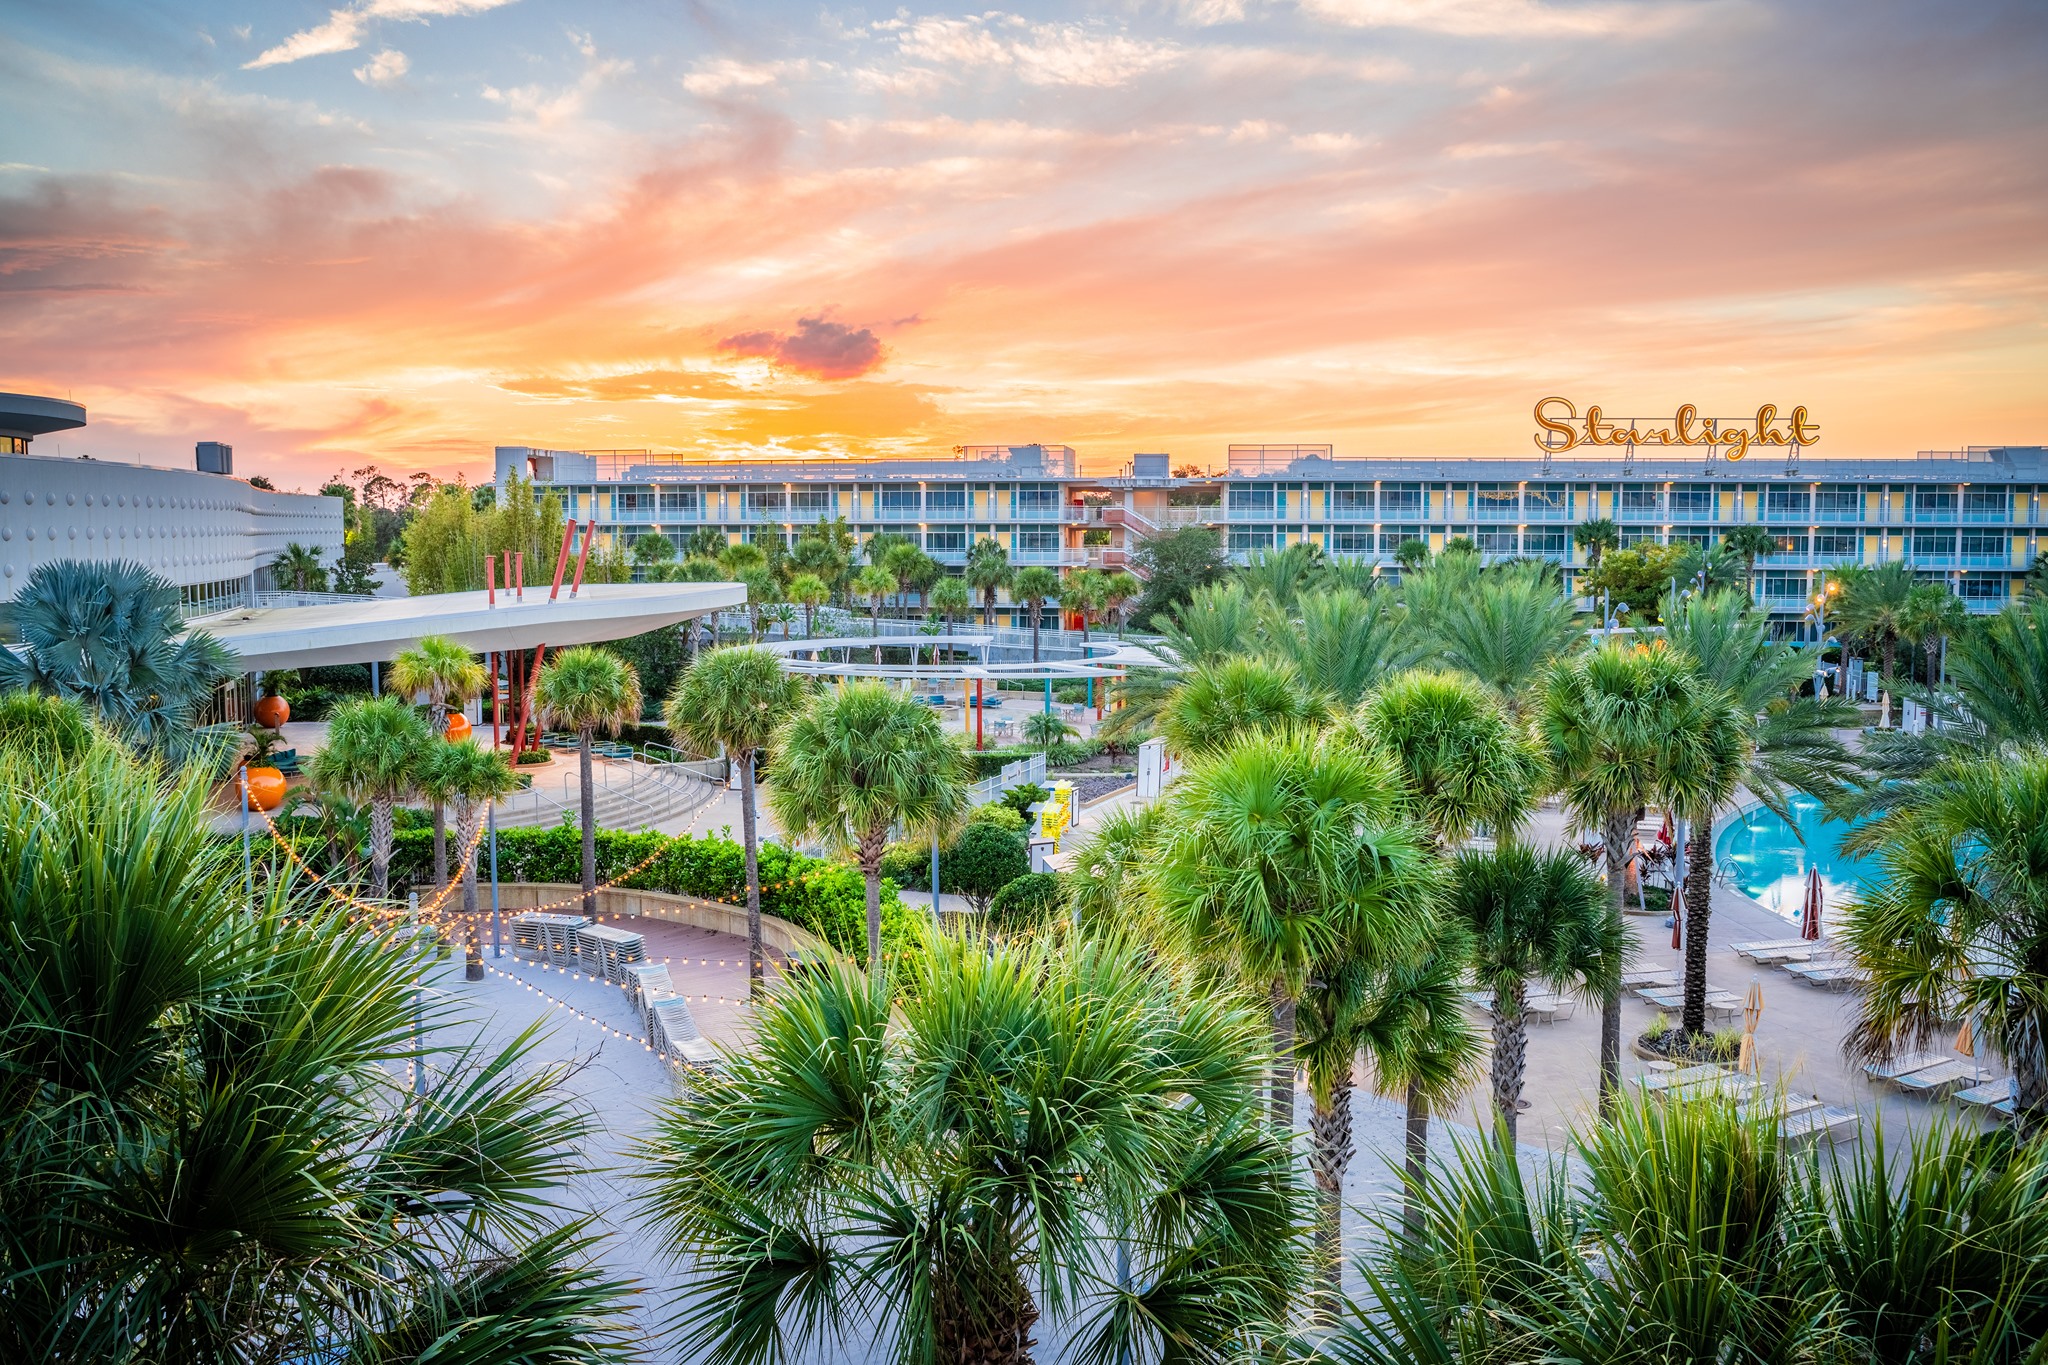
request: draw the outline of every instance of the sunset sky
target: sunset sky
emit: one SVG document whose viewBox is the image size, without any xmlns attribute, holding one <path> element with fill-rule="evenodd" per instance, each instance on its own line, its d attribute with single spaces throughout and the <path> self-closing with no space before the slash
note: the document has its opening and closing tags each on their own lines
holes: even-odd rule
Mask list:
<svg viewBox="0 0 2048 1365">
<path fill-rule="evenodd" d="M 233 441 L 240 471 L 305 485 L 364 463 L 487 479 L 493 444 L 820 454 L 933 452 L 966 442 L 1065 442 L 1103 469 L 1142 449 L 1215 465 L 1230 441 L 1331 441 L 1341 456 L 1528 452 L 1533 402 L 1550 393 L 1650 417 L 1691 401 L 1711 415 L 1807 404 L 1829 455 L 2048 441 L 2048 4 L 1459 0 L 1161 0 L 980 10 L 721 0 L 380 0 L 221 4 L 0 0 L 0 389 L 72 395 L 93 418 L 61 451 L 184 463 L 199 438 Z"/>
</svg>

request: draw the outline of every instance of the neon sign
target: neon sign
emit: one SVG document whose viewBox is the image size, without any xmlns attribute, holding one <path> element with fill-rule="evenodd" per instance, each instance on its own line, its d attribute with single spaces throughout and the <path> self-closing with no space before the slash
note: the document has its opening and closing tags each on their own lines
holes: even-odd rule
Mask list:
<svg viewBox="0 0 2048 1365">
<path fill-rule="evenodd" d="M 1680 405 L 1670 425 L 1646 426 L 1637 419 L 1608 419 L 1597 405 L 1589 407 L 1582 419 L 1573 403 L 1561 397 L 1545 397 L 1535 405 L 1534 418 L 1541 431 L 1532 438 L 1539 449 L 1553 455 L 1581 447 L 1705 447 L 1710 454 L 1719 449 L 1730 460 L 1740 460 L 1755 447 L 1803 448 L 1818 443 L 1818 430 L 1804 405 L 1796 406 L 1782 418 L 1775 404 L 1760 405 L 1752 420 L 1701 419 L 1694 404 Z"/>
</svg>

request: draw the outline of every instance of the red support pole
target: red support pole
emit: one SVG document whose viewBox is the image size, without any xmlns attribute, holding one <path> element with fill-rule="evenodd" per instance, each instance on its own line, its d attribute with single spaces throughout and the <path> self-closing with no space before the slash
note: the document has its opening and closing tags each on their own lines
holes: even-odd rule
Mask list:
<svg viewBox="0 0 2048 1365">
<path fill-rule="evenodd" d="M 513 576 L 512 553 L 509 549 L 502 552 L 501 580 L 509 598 L 513 590 Z"/>
<path fill-rule="evenodd" d="M 486 556 L 488 606 L 495 607 L 496 567 L 496 556 Z"/>
<path fill-rule="evenodd" d="M 493 729 L 493 750 L 495 751 L 501 746 L 503 693 L 499 672 L 504 656 L 498 652 L 492 652 L 489 656 L 489 668 L 493 701 L 492 713 Z"/>
<path fill-rule="evenodd" d="M 975 684 L 975 719 L 976 749 L 980 750 L 983 746 L 983 681 L 977 677 Z"/>
<path fill-rule="evenodd" d="M 531 666 L 525 669 L 520 686 L 519 704 L 515 716 L 513 751 L 515 759 L 523 749 L 526 727 L 530 718 L 533 687 L 535 676 L 541 665 L 543 653 L 546 645 L 537 646 Z"/>
<path fill-rule="evenodd" d="M 514 553 L 515 579 L 515 599 L 523 601 L 523 550 Z"/>
<path fill-rule="evenodd" d="M 570 544 L 574 529 L 574 522 L 566 522 L 553 576 L 553 584 L 551 588 L 549 601 L 556 600 L 565 572 Z"/>
<path fill-rule="evenodd" d="M 571 591 L 571 598 L 575 597 L 579 591 L 590 546 L 594 533 L 595 522 L 593 518 L 587 520 L 578 554 Z"/>
</svg>

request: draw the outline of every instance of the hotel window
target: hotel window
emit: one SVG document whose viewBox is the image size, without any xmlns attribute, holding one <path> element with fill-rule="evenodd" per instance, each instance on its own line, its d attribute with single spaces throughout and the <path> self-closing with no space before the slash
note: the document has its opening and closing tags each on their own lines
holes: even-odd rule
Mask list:
<svg viewBox="0 0 2048 1365">
<path fill-rule="evenodd" d="M 968 505 L 967 490 L 963 484 L 927 488 L 925 503 L 927 515 L 934 518 L 964 516 Z"/>
<path fill-rule="evenodd" d="M 967 533 L 964 529 L 928 530 L 925 537 L 925 550 L 935 556 L 964 556 L 967 548 Z"/>
<path fill-rule="evenodd" d="M 1914 520 L 1953 520 L 1957 510 L 1957 495 L 1953 490 L 1923 489 L 1913 490 L 1912 511 Z"/>
<path fill-rule="evenodd" d="M 1013 516 L 1024 518 L 1036 519 L 1057 517 L 1060 511 L 1059 492 L 1056 485 L 1041 485 L 1024 484 L 1014 487 L 1011 495 Z"/>
<path fill-rule="evenodd" d="M 663 488 L 660 492 L 660 514 L 663 519 L 701 519 L 703 512 L 703 501 L 700 490 L 695 488 Z"/>
<path fill-rule="evenodd" d="M 1228 549 L 1234 553 L 1271 550 L 1276 546 L 1272 528 L 1234 527 L 1229 532 Z"/>
<path fill-rule="evenodd" d="M 745 539 L 750 543 L 764 547 L 772 544 L 786 549 L 788 545 L 787 537 L 779 526 L 759 525 L 748 528 Z"/>
<path fill-rule="evenodd" d="M 1967 521 L 1984 522 L 2005 522 L 2010 520 L 2010 505 L 2008 493 L 2004 489 L 1988 490 L 1972 490 L 1964 491 L 1962 502 L 1963 519 Z"/>
<path fill-rule="evenodd" d="M 918 488 L 885 486 L 877 491 L 877 504 L 880 515 L 885 519 L 916 519 L 922 512 L 921 493 Z"/>
<path fill-rule="evenodd" d="M 1704 550 L 1711 548 L 1715 537 L 1710 529 L 1699 527 L 1679 527 L 1672 530 L 1669 536 L 1669 543 L 1676 545 L 1683 544 L 1695 546 Z"/>
<path fill-rule="evenodd" d="M 1691 521 L 1696 522 L 1713 521 L 1716 509 L 1716 496 L 1713 486 L 1677 485 L 1668 491 L 1668 515 L 1672 521 Z"/>
<path fill-rule="evenodd" d="M 1817 557 L 1832 561 L 1855 560 L 1861 556 L 1860 535 L 1854 532 L 1822 531 L 1813 536 L 1814 552 Z"/>
<path fill-rule="evenodd" d="M 1824 486 L 1816 491 L 1815 515 L 1817 520 L 1839 522 L 1861 522 L 1865 500 L 1862 490 L 1853 486 Z"/>
<path fill-rule="evenodd" d="M 1530 520 L 1564 520 L 1569 519 L 1570 501 L 1568 486 L 1561 483 L 1531 483 L 1523 491 L 1523 502 L 1525 517 Z"/>
<path fill-rule="evenodd" d="M 830 517 L 835 509 L 834 489 L 827 487 L 815 487 L 807 486 L 790 490 L 790 511 L 792 516 L 808 520 Z"/>
<path fill-rule="evenodd" d="M 1956 533 L 1951 530 L 1926 530 L 1913 532 L 1910 541 L 1910 554 L 1915 561 L 1928 562 L 1943 559 L 1954 554 L 1956 546 Z"/>
<path fill-rule="evenodd" d="M 1766 570 L 1759 574 L 1763 598 L 1777 601 L 1804 600 L 1808 591 L 1808 575 L 1802 571 Z"/>
<path fill-rule="evenodd" d="M 1379 535 L 1379 544 L 1381 553 L 1390 555 L 1398 550 L 1401 545 L 1409 541 L 1423 539 L 1423 529 L 1415 524 L 1403 526 L 1382 526 Z"/>
<path fill-rule="evenodd" d="M 1033 528 L 1018 529 L 1012 536 L 1013 557 L 1023 562 L 1053 562 L 1059 558 L 1061 547 L 1061 532 L 1056 528 Z"/>
<path fill-rule="evenodd" d="M 1809 539 L 1805 533 L 1779 533 L 1774 536 L 1775 547 L 1771 554 L 1779 556 L 1796 555 L 1804 556 L 1808 551 Z"/>
<path fill-rule="evenodd" d="M 1619 493 L 1620 503 L 1619 514 L 1621 518 L 1640 520 L 1662 520 L 1662 490 L 1656 487 L 1624 486 Z"/>
<path fill-rule="evenodd" d="M 1426 514 L 1422 488 L 1419 483 L 1386 483 L 1380 487 L 1380 515 L 1389 518 L 1420 518 Z"/>
<path fill-rule="evenodd" d="M 1561 528 L 1530 529 L 1523 533 L 1522 553 L 1526 555 L 1560 560 L 1566 555 L 1569 541 L 1568 533 Z"/>
<path fill-rule="evenodd" d="M 1372 520 L 1376 510 L 1375 493 L 1372 484 L 1333 484 L 1330 491 L 1329 518 L 1339 520 Z"/>
<path fill-rule="evenodd" d="M 622 489 L 614 492 L 614 517 L 620 519 L 651 518 L 655 510 L 656 500 L 652 489 Z"/>
<path fill-rule="evenodd" d="M 1810 491 L 1805 489 L 1770 487 L 1764 490 L 1764 512 L 1766 520 L 1808 520 L 1812 515 Z"/>
<path fill-rule="evenodd" d="M 1645 543 L 1653 544 L 1660 543 L 1661 539 L 1658 528 L 1651 526 L 1624 526 L 1619 529 L 1619 543 L 1622 548 Z"/>
<path fill-rule="evenodd" d="M 1516 483 L 1480 483 L 1471 486 L 1472 514 L 1475 520 L 1498 521 L 1518 521 L 1520 514 L 1520 489 Z"/>
<path fill-rule="evenodd" d="M 1979 563 L 1988 561 L 2000 563 L 2006 562 L 2009 552 L 2007 533 L 2000 531 L 1978 531 L 1966 530 L 1961 533 L 1961 553 L 1965 557 Z"/>
<path fill-rule="evenodd" d="M 1333 530 L 1329 533 L 1330 541 L 1330 553 L 1360 555 L 1374 554 L 1377 548 L 1377 535 L 1372 529 L 1364 527 L 1347 527 Z"/>
<path fill-rule="evenodd" d="M 1966 602 L 1982 604 L 2001 602 L 2008 597 L 2008 583 L 2003 577 L 1975 575 L 1967 575 L 1962 577 L 1958 587 L 1958 596 Z"/>
<path fill-rule="evenodd" d="M 747 518 L 758 520 L 774 520 L 782 518 L 785 511 L 785 498 L 783 490 L 752 488 L 745 491 L 745 505 Z"/>
<path fill-rule="evenodd" d="M 1227 507 L 1231 517 L 1275 516 L 1275 489 L 1269 485 L 1234 485 L 1229 486 L 1227 497 Z"/>
<path fill-rule="evenodd" d="M 1483 526 L 1476 529 L 1475 538 L 1478 549 L 1484 554 L 1507 556 L 1519 554 L 1518 532 L 1513 527 L 1501 527 Z"/>
</svg>

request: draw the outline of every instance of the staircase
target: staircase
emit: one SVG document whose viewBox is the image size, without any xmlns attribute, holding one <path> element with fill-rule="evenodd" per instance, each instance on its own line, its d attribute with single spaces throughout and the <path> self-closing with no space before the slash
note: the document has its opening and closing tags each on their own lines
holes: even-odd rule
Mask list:
<svg viewBox="0 0 2048 1365">
<path fill-rule="evenodd" d="M 594 765 L 594 823 L 597 828 L 636 831 L 688 816 L 718 796 L 722 786 L 681 763 L 651 763 L 635 760 L 609 760 Z M 500 827 L 546 827 L 562 823 L 565 814 L 572 825 L 580 820 L 580 790 L 573 771 L 564 780 L 513 793 L 498 804 L 497 822 Z"/>
</svg>

